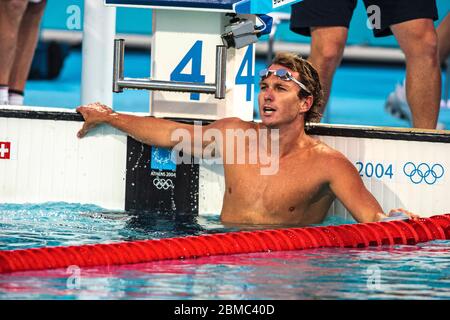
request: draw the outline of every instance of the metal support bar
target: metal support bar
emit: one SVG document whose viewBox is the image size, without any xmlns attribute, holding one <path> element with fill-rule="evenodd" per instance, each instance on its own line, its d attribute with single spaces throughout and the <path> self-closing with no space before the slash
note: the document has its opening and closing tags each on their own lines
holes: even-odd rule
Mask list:
<svg viewBox="0 0 450 320">
<path fill-rule="evenodd" d="M 226 73 L 227 51 L 227 47 L 223 45 L 218 45 L 220 46 L 216 46 L 216 65 L 215 76 L 216 74 L 215 83 L 216 87 L 215 96 L 218 99 L 224 99 L 226 91 Z"/>
<path fill-rule="evenodd" d="M 114 42 L 114 50 L 113 73 L 113 92 L 123 92 L 123 89 L 119 86 L 118 82 L 124 77 L 123 65 L 124 57 L 124 44 L 125 40 L 123 39 L 115 39 Z"/>
<path fill-rule="evenodd" d="M 116 39 L 114 43 L 114 55 L 113 78 L 113 92 L 122 92 L 123 88 L 138 89 L 161 91 L 187 92 L 194 93 L 215 94 L 216 99 L 224 99 L 226 91 L 226 72 L 227 48 L 222 45 L 216 47 L 216 68 L 215 83 L 206 83 L 184 82 L 169 81 L 153 80 L 149 78 L 124 78 L 124 70 L 123 66 L 124 60 L 124 39 Z"/>
</svg>

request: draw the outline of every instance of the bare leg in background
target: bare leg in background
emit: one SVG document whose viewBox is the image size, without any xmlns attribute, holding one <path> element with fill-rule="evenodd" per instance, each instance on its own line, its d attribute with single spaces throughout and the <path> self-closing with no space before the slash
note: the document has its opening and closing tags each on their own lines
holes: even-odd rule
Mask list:
<svg viewBox="0 0 450 320">
<path fill-rule="evenodd" d="M 9 80 L 9 87 L 15 90 L 24 91 L 25 86 L 39 37 L 39 28 L 46 4 L 46 0 L 44 0 L 39 3 L 30 3 L 24 15 L 20 26 L 17 47 L 17 53 Z"/>
<path fill-rule="evenodd" d="M 0 75 L 0 85 L 8 85 L 9 83 L 10 75 L 12 71 L 17 47 L 20 25 L 28 4 L 28 0 L 0 0 L 0 44 L 1 42 L 0 51 L 0 66 L 1 70 Z"/>
<path fill-rule="evenodd" d="M 436 33 L 432 19 L 417 19 L 397 24 L 390 27 L 406 57 L 406 94 L 408 103 L 411 109 L 413 127 L 419 128 L 434 129 L 436 128 L 439 111 L 441 92 L 441 75 L 440 66 L 438 58 L 438 42 Z"/>
<path fill-rule="evenodd" d="M 335 26 L 337 27 L 315 27 L 311 28 L 311 53 L 308 59 L 311 63 L 318 71 L 324 94 L 324 102 L 323 107 L 320 111 L 323 116 L 330 94 L 330 92 L 334 75 L 337 68 L 341 62 L 348 34 L 348 29 L 345 27 Z"/>
</svg>

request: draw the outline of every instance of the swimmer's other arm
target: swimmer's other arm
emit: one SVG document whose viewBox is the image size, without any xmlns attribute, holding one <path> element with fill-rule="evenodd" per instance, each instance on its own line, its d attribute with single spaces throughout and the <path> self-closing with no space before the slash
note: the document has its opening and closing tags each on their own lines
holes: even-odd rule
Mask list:
<svg viewBox="0 0 450 320">
<path fill-rule="evenodd" d="M 366 188 L 358 172 L 351 162 L 340 153 L 336 153 L 331 157 L 330 166 L 330 179 L 329 184 L 332 191 L 352 215 L 355 220 L 362 223 L 371 222 L 377 222 L 389 217 L 395 213 L 400 212 L 412 219 L 416 219 L 420 217 L 403 209 L 393 209 L 387 214 L 384 213 L 382 208 L 376 199 Z"/>
</svg>

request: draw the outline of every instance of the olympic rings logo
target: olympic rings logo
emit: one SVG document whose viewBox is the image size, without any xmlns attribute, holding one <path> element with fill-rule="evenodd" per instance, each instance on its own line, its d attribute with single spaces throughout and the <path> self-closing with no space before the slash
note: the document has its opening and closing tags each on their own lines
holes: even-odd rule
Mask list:
<svg viewBox="0 0 450 320">
<path fill-rule="evenodd" d="M 404 174 L 415 184 L 419 184 L 423 182 L 427 183 L 429 185 L 435 184 L 437 180 L 443 176 L 445 172 L 444 167 L 440 164 L 436 163 L 430 167 L 430 165 L 426 163 L 421 163 L 417 166 L 412 162 L 408 162 L 404 165 L 403 170 Z"/>
<path fill-rule="evenodd" d="M 159 190 L 168 190 L 169 188 L 173 188 L 172 189 L 175 187 L 173 181 L 169 179 L 161 179 L 158 177 L 156 177 L 153 181 L 153 185 Z"/>
</svg>

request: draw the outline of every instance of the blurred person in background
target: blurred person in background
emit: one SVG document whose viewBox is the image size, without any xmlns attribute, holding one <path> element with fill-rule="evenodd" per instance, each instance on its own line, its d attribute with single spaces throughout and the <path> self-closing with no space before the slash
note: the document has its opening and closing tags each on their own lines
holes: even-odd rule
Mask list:
<svg viewBox="0 0 450 320">
<path fill-rule="evenodd" d="M 28 77 L 29 72 L 38 40 L 40 25 L 46 4 L 46 0 L 0 0 L 0 105 L 10 104 L 11 105 L 23 105 L 25 84 Z"/>
<path fill-rule="evenodd" d="M 378 7 L 380 25 L 372 24 L 372 29 L 375 37 L 394 35 L 406 57 L 406 96 L 411 108 L 413 126 L 419 128 L 435 129 L 437 124 L 441 92 L 441 74 L 438 56 L 438 39 L 433 21 L 438 19 L 436 4 L 435 0 L 363 0 L 368 10 L 374 6 Z M 340 65 L 347 39 L 349 24 L 358 0 L 305 0 L 293 5 L 290 25 L 291 31 L 307 36 L 311 36 L 311 53 L 308 59 L 318 70 L 324 91 L 325 104 L 321 111 L 322 115 L 329 97 L 333 78 L 337 67 Z M 368 16 L 370 22 L 372 17 Z"/>
<path fill-rule="evenodd" d="M 410 108 L 407 101 L 407 97 L 405 87 L 405 79 L 401 84 L 397 84 L 395 90 L 389 94 L 385 106 L 386 110 L 393 115 L 397 117 L 411 122 L 412 118 Z M 446 16 L 441 22 L 437 28 L 438 50 L 439 64 L 443 65 L 450 55 L 450 12 Z M 450 100 L 441 100 L 441 108 L 450 108 Z M 438 129 L 445 129 L 442 124 L 438 124 Z M 446 68 L 450 68 L 450 65 L 447 64 Z"/>
</svg>

